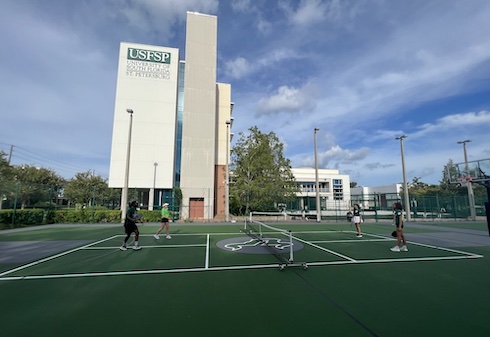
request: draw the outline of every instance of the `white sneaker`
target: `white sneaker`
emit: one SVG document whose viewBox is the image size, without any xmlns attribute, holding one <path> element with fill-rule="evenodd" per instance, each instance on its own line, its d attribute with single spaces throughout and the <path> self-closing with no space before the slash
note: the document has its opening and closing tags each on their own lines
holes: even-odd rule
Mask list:
<svg viewBox="0 0 490 337">
<path fill-rule="evenodd" d="M 393 252 L 400 252 L 400 248 L 397 246 L 395 246 L 389 249 Z"/>
<path fill-rule="evenodd" d="M 358 234 L 357 236 L 358 238 L 362 238 L 362 234 Z"/>
<path fill-rule="evenodd" d="M 140 246 L 133 246 L 133 250 L 140 250 L 143 248 Z"/>
<path fill-rule="evenodd" d="M 156 235 L 155 233 L 154 238 L 158 240 L 159 239 L 160 239 L 159 235 L 157 233 Z"/>
<path fill-rule="evenodd" d="M 169 239 L 173 238 L 169 235 L 166 235 L 167 240 L 168 239 Z"/>
<path fill-rule="evenodd" d="M 405 246 L 400 247 L 400 251 L 404 252 L 408 252 L 408 248 L 404 245 Z"/>
<path fill-rule="evenodd" d="M 128 249 L 124 246 L 121 246 L 119 249 L 122 251 L 126 251 Z"/>
</svg>

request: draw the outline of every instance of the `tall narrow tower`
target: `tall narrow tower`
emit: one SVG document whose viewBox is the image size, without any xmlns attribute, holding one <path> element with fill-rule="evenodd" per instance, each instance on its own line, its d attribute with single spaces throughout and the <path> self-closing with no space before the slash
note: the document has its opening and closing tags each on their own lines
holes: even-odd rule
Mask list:
<svg viewBox="0 0 490 337">
<path fill-rule="evenodd" d="M 185 60 L 184 103 L 182 138 L 182 153 L 181 170 L 182 210 L 181 218 L 199 218 L 210 221 L 214 216 L 215 175 L 214 169 L 215 165 L 216 123 L 216 79 L 217 57 L 217 17 L 197 13 L 187 12 Z"/>
</svg>

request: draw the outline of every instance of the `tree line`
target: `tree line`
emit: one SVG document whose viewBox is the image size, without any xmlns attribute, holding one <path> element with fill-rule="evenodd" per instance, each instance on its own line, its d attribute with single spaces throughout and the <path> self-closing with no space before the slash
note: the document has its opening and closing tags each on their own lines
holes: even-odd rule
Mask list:
<svg viewBox="0 0 490 337">
<path fill-rule="evenodd" d="M 87 206 L 96 206 L 92 203 L 96 202 L 99 206 L 103 203 L 107 206 L 111 205 L 113 206 L 118 204 L 120 200 L 120 189 L 112 189 L 108 187 L 107 180 L 95 174 L 91 171 L 76 173 L 72 179 L 67 180 L 62 177 L 51 169 L 29 165 L 9 165 L 6 152 L 0 152 L 0 210 L 2 205 L 11 206 L 15 202 L 19 204 L 21 209 L 36 207 L 44 208 L 49 206 L 52 201 L 56 199 L 62 199 L 72 205 Z"/>
<path fill-rule="evenodd" d="M 279 139 L 274 132 L 264 133 L 259 130 L 257 126 L 250 127 L 247 133 L 239 132 L 239 138 L 230 151 L 230 176 L 229 182 L 230 214 L 246 214 L 250 211 L 270 211 L 280 209 L 280 204 L 294 201 L 299 190 L 291 170 L 291 162 L 284 155 L 284 145 Z M 15 193 L 22 208 L 27 207 L 47 207 L 42 203 L 51 202 L 53 198 L 46 197 L 46 193 L 52 193 L 74 205 L 93 206 L 94 201 L 99 205 L 103 204 L 111 208 L 118 207 L 121 190 L 108 188 L 107 180 L 91 171 L 77 173 L 71 180 L 66 180 L 54 171 L 48 168 L 41 168 L 29 165 L 9 165 L 6 153 L 0 151 L 0 196 L 4 201 L 9 199 L 9 194 Z M 410 196 L 415 198 L 433 196 L 466 195 L 467 191 L 466 186 L 450 184 L 448 171 L 455 167 L 450 159 L 443 169 L 441 179 L 438 185 L 424 183 L 420 177 L 415 177 L 408 185 Z M 476 198 L 486 198 L 486 187 L 474 184 L 474 193 Z M 50 186 L 51 190 L 46 192 L 46 186 Z M 352 182 L 351 187 L 356 186 L 356 182 Z"/>
</svg>

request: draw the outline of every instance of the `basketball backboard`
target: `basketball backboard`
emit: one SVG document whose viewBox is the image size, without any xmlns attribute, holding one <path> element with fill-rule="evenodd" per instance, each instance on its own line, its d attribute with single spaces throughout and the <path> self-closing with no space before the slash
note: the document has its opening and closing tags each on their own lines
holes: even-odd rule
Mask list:
<svg viewBox="0 0 490 337">
<path fill-rule="evenodd" d="M 459 183 L 463 183 L 468 181 L 475 182 L 486 182 L 490 181 L 490 158 L 486 159 L 464 162 L 460 163 L 456 163 L 451 166 L 447 166 L 447 173 L 449 178 L 449 182 L 453 184 Z"/>
</svg>

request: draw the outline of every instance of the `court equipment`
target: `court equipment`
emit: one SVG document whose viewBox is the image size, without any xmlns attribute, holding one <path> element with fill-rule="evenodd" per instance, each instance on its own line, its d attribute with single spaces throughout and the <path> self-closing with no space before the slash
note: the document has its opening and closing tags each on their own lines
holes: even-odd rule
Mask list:
<svg viewBox="0 0 490 337">
<path fill-rule="evenodd" d="M 285 218 L 288 216 L 284 213 L 270 212 L 251 212 L 249 218 L 245 220 L 245 225 L 242 231 L 254 239 L 260 242 L 260 247 L 264 248 L 279 260 L 279 269 L 282 270 L 289 266 L 301 266 L 305 271 L 308 267 L 306 263 L 294 263 L 294 255 L 292 233 L 291 231 L 271 226 L 261 221 L 257 220 L 257 218 L 264 219 L 264 218 L 277 219 L 277 217 Z"/>
<path fill-rule="evenodd" d="M 392 237 L 396 238 L 397 236 L 397 231 L 393 231 L 391 234 Z"/>
<path fill-rule="evenodd" d="M 470 210 L 470 216 L 475 220 L 476 216 L 475 203 L 472 185 L 475 183 L 483 186 L 487 189 L 488 200 L 485 204 L 485 208 L 487 217 L 487 225 L 489 236 L 490 234 L 490 158 L 478 160 L 468 161 L 466 154 L 466 146 L 465 149 L 465 161 L 461 163 L 454 163 L 446 167 L 446 171 L 449 183 L 467 187 Z M 463 140 L 463 144 L 467 142 Z"/>
<path fill-rule="evenodd" d="M 453 163 L 446 167 L 449 183 L 454 184 L 458 184 L 465 185 L 469 182 L 475 183 L 479 183 L 485 186 L 489 185 L 490 177 L 490 158 L 488 159 L 483 159 L 479 160 L 467 161 L 459 163 Z"/>
<path fill-rule="evenodd" d="M 135 213 L 134 215 L 134 219 L 137 221 L 142 221 L 142 216 L 143 218 L 142 214 L 138 213 Z"/>
<path fill-rule="evenodd" d="M 282 222 L 287 221 L 288 217 L 287 213 L 285 212 L 260 212 L 256 211 L 258 212 L 251 212 L 249 217 L 253 217 L 254 220 L 266 222 Z"/>
</svg>

